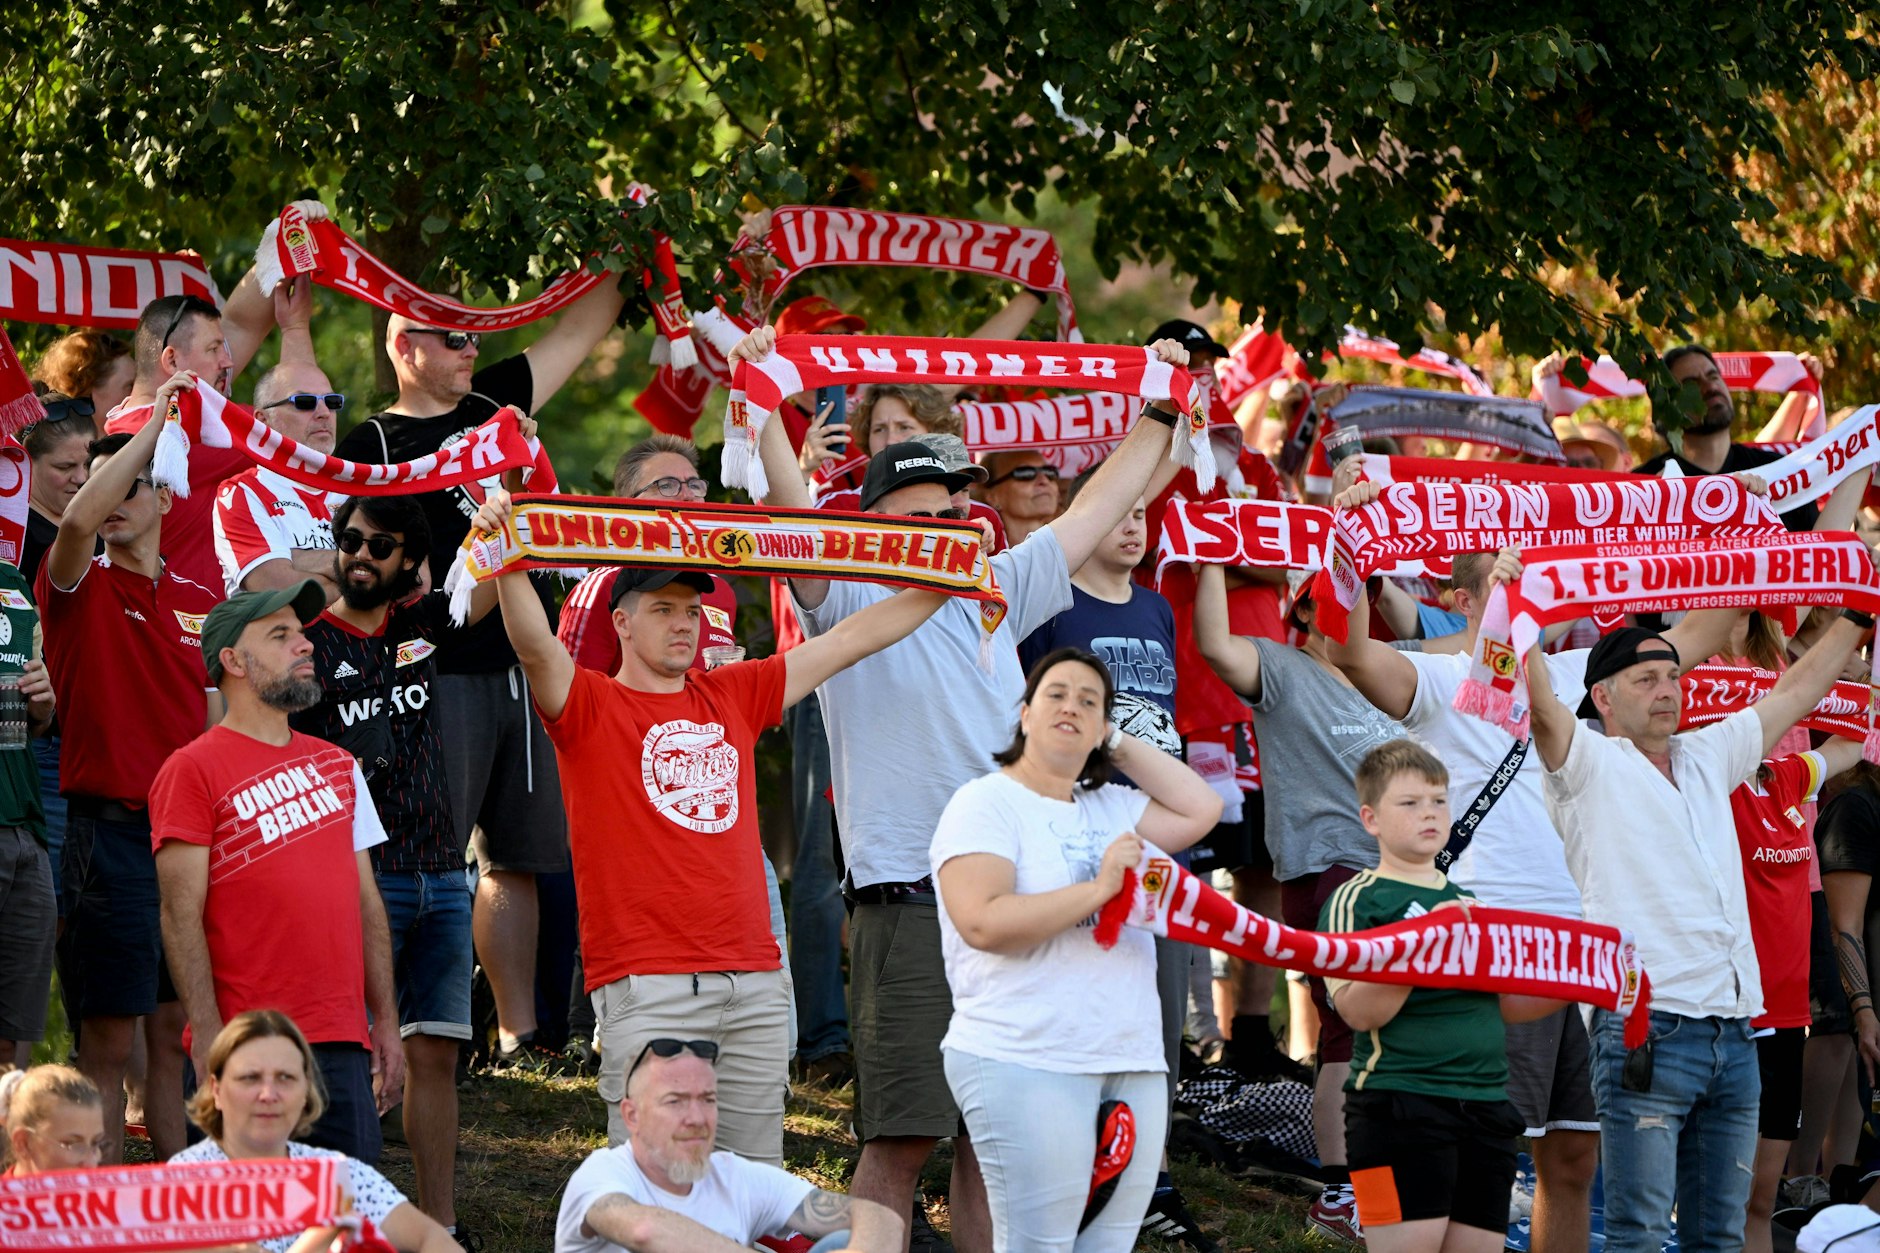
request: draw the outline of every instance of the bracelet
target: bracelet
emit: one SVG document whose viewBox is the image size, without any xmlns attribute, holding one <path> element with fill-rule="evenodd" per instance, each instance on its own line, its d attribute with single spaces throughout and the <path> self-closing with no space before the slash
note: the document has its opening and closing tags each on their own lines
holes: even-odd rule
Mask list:
<svg viewBox="0 0 1880 1253">
<path fill-rule="evenodd" d="M 1181 415 L 1157 408 L 1153 403 L 1146 403 L 1140 412 L 1139 417 L 1153 420 L 1173 429 L 1177 426 Z"/>
<path fill-rule="evenodd" d="M 1105 749 L 1110 753 L 1115 753 L 1122 747 L 1124 735 L 1121 729 L 1112 725 L 1104 743 Z"/>
<path fill-rule="evenodd" d="M 1850 606 L 1842 610 L 1841 616 L 1863 630 L 1872 630 L 1875 626 L 1875 618 Z"/>
<path fill-rule="evenodd" d="M 1041 304 L 1048 305 L 1052 303 L 1054 299 L 1054 294 L 1050 292 L 1033 288 L 1025 288 L 1025 291 L 1039 300 Z"/>
</svg>

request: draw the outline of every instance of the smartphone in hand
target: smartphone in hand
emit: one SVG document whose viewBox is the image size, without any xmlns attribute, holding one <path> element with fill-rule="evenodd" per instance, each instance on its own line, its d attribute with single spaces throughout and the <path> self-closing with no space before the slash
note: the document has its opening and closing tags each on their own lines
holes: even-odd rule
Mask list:
<svg viewBox="0 0 1880 1253">
<path fill-rule="evenodd" d="M 846 423 L 847 388 L 840 386 L 828 386 L 816 389 L 814 396 L 814 414 L 823 415 L 820 420 L 826 423 Z M 846 453 L 846 441 L 840 441 L 830 445 L 830 452 L 839 457 Z"/>
</svg>

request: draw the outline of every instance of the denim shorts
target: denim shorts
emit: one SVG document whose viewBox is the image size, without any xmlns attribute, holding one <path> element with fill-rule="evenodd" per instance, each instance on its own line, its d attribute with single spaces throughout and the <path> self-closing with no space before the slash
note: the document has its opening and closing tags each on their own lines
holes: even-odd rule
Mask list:
<svg viewBox="0 0 1880 1253">
<path fill-rule="evenodd" d="M 468 1041 L 471 1037 L 471 989 L 473 960 L 472 897 L 465 870 L 380 873 L 376 877 L 388 918 L 402 1037 L 421 1035 Z"/>
</svg>

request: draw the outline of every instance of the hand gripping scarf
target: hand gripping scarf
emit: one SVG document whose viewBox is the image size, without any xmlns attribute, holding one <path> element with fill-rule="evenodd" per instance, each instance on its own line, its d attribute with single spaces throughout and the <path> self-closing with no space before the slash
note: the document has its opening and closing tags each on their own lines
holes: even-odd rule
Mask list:
<svg viewBox="0 0 1880 1253">
<path fill-rule="evenodd" d="M 1674 479 L 1628 476 L 1625 480 L 1557 483 L 1485 483 L 1397 482 L 1385 487 L 1377 500 L 1358 508 L 1337 511 L 1329 566 L 1318 575 L 1314 595 L 1319 630 L 1339 641 L 1345 639 L 1348 612 L 1368 576 L 1402 561 L 1441 558 L 1514 546 L 1586 545 L 1605 551 L 1643 551 L 1678 540 L 1764 536 L 1782 537 L 1788 534 L 1764 497 L 1748 493 L 1729 475 Z"/>
<path fill-rule="evenodd" d="M 1561 917 L 1471 904 L 1467 910 L 1442 908 L 1419 917 L 1351 933 L 1325 933 L 1291 928 L 1233 902 L 1157 849 L 1146 845 L 1137 867 L 1125 871 L 1123 888 L 1101 909 L 1093 938 L 1105 948 L 1114 944 L 1124 924 L 1254 962 L 1320 976 L 1398 985 L 1526 995 L 1592 1004 L 1624 1015 L 1626 1047 L 1643 1044 L 1649 1026 L 1650 983 L 1629 933 L 1614 927 Z"/>
<path fill-rule="evenodd" d="M 51 1253 L 72 1250 L 186 1250 L 299 1235 L 309 1228 L 336 1225 L 348 1207 L 349 1169 L 345 1159 L 320 1157 L 107 1167 L 19 1176 L 0 1176 L 0 1251 L 7 1253 Z"/>
<path fill-rule="evenodd" d="M 1781 678 L 1780 673 L 1758 667 L 1703 663 L 1683 675 L 1680 731 L 1708 725 L 1761 701 Z M 1796 725 L 1846 739 L 1865 741 L 1875 689 L 1869 684 L 1843 680 L 1836 683 L 1811 712 Z"/>
<path fill-rule="evenodd" d="M 1772 434 L 1769 438 L 1814 437 L 1822 433 L 1825 416 L 1820 384 L 1808 371 L 1796 354 L 1787 352 L 1719 352 L 1714 355 L 1721 375 L 1732 390 L 1780 394 L 1803 393 L 1811 399 L 1801 430 Z M 1646 385 L 1629 377 L 1613 358 L 1603 355 L 1596 362 L 1580 359 L 1588 377 L 1585 384 L 1577 387 L 1557 373 L 1539 381 L 1533 392 L 1553 416 L 1569 416 L 1588 403 L 1604 398 L 1645 396 Z"/>
<path fill-rule="evenodd" d="M 1458 711 L 1480 717 L 1523 739 L 1528 737 L 1530 710 L 1524 660 L 1546 626 L 1603 611 L 1610 613 L 1667 612 L 1714 608 L 1756 608 L 1762 611 L 1816 605 L 1852 607 L 1870 613 L 1880 611 L 1880 582 L 1865 544 L 1851 533 L 1782 533 L 1774 535 L 1721 536 L 1623 544 L 1574 543 L 1524 552 L 1522 577 L 1516 584 L 1495 586 L 1486 604 L 1469 676 L 1460 686 L 1453 704 Z M 1880 738 L 1870 729 L 1864 737 L 1868 760 L 1880 760 Z"/>
<path fill-rule="evenodd" d="M 184 498 L 190 494 L 188 458 L 192 445 L 238 449 L 254 461 L 303 486 L 350 495 L 394 495 L 437 490 L 492 478 L 512 469 L 524 469 L 536 491 L 553 491 L 555 484 L 553 469 L 538 440 L 522 438 L 518 426 L 519 411 L 507 406 L 489 420 L 431 454 L 409 462 L 385 465 L 354 462 L 302 445 L 264 424 L 252 410 L 229 401 L 201 382 L 195 390 L 174 394 L 152 461 L 152 480 Z"/>
<path fill-rule="evenodd" d="M 0 320 L 117 329 L 134 329 L 144 308 L 154 300 L 167 296 L 196 295 L 220 307 L 222 298 L 202 258 L 192 253 L 170 254 L 0 239 Z"/>
<path fill-rule="evenodd" d="M 1207 392 L 1185 368 L 1164 363 L 1145 347 L 914 337 L 789 335 L 781 337 L 763 362 L 738 361 L 726 416 L 721 481 L 761 499 L 769 491 L 757 449 L 764 423 L 786 397 L 825 386 L 888 382 L 931 383 L 977 382 L 985 384 L 1057 387 L 1080 385 L 1173 404 L 1187 420 L 1174 427 L 1174 455 L 1178 463 L 1192 467 L 1203 491 L 1211 487 L 1216 474 L 1207 444 Z"/>
<path fill-rule="evenodd" d="M 1849 477 L 1880 463 L 1880 405 L 1867 405 L 1858 410 L 1830 431 L 1771 463 L 1756 467 L 1752 472 L 1767 481 L 1769 499 L 1780 514 L 1821 499 Z"/>
</svg>

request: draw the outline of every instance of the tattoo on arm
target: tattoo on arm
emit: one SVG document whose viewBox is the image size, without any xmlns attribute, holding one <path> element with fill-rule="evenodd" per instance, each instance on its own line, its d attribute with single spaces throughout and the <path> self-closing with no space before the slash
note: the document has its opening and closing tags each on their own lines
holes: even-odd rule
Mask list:
<svg viewBox="0 0 1880 1253">
<path fill-rule="evenodd" d="M 850 1196 L 818 1188 L 811 1192 L 792 1215 L 789 1225 L 805 1235 L 819 1237 L 850 1228 L 852 1205 Z"/>
<path fill-rule="evenodd" d="M 1861 937 L 1852 932 L 1841 931 L 1836 934 L 1835 946 L 1840 978 L 1852 1010 L 1873 1009 L 1873 1004 L 1865 945 Z"/>
</svg>

